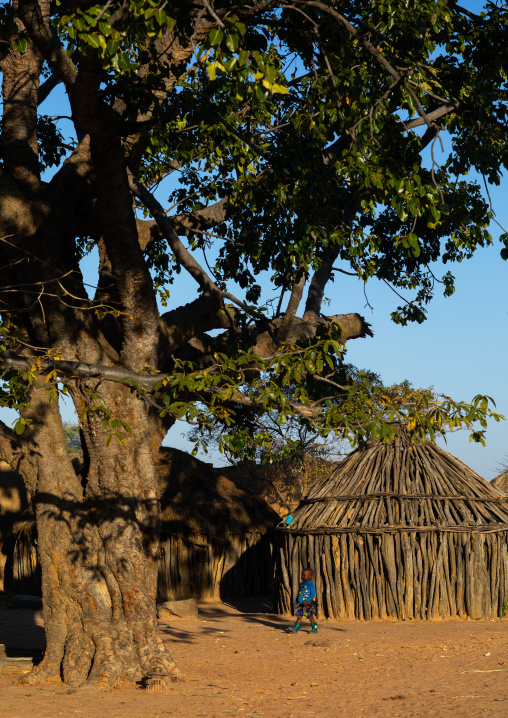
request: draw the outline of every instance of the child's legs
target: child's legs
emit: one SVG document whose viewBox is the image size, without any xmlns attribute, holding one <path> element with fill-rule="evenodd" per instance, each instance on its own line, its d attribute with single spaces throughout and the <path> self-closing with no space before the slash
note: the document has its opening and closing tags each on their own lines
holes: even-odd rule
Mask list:
<svg viewBox="0 0 508 718">
<path fill-rule="evenodd" d="M 295 606 L 295 617 L 297 622 L 301 624 L 304 617 L 308 618 L 311 625 L 317 624 L 317 617 L 316 619 L 317 608 L 316 604 L 313 603 L 308 605 L 299 605 Z"/>
</svg>

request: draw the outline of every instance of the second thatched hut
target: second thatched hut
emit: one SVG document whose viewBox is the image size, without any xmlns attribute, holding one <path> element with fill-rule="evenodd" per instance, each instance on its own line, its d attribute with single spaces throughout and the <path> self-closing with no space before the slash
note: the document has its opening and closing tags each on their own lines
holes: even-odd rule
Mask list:
<svg viewBox="0 0 508 718">
<path fill-rule="evenodd" d="M 161 547 L 158 588 L 159 600 L 194 598 L 204 600 L 240 598 L 271 595 L 273 590 L 273 566 L 272 549 L 274 528 L 280 518 L 261 497 L 236 485 L 217 469 L 178 450 L 161 447 L 157 464 L 161 494 Z"/>
<path fill-rule="evenodd" d="M 356 450 L 347 457 L 325 481 L 319 483 L 300 504 L 290 525 L 280 524 L 277 530 L 276 554 L 275 606 L 278 613 L 289 613 L 296 594 L 301 568 L 309 565 L 313 568 L 321 616 L 357 619 L 427 619 L 459 617 L 492 618 L 505 614 L 508 602 L 508 496 L 490 485 L 461 461 L 431 442 L 421 445 L 412 445 L 402 428 L 394 443 L 372 445 L 365 450 Z"/>
<path fill-rule="evenodd" d="M 229 599 L 271 595 L 273 588 L 273 562 L 272 551 L 274 527 L 281 518 L 262 497 L 236 485 L 219 470 L 176 449 L 161 447 L 157 461 L 161 506 L 161 537 L 158 573 L 158 597 L 160 601 L 194 598 L 201 600 Z M 41 592 L 41 576 L 36 547 L 36 529 L 34 516 L 29 506 L 21 477 L 0 463 L 0 588 L 36 594 Z"/>
</svg>

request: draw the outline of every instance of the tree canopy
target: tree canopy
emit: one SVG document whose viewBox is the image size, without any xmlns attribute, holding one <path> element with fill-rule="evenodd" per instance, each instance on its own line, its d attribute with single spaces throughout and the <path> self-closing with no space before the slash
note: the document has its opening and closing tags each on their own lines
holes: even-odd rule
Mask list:
<svg viewBox="0 0 508 718">
<path fill-rule="evenodd" d="M 394 424 L 405 420 L 416 438 L 465 424 L 482 441 L 490 398 L 479 395 L 469 404 L 416 393 L 410 401 L 371 382 L 367 374 L 352 380 L 344 360 L 345 342 L 370 335 L 370 325 L 358 314 L 323 313 L 326 284 L 346 272 L 366 281 L 375 276 L 409 297 L 392 312 L 395 322 L 421 321 L 436 288 L 453 293 L 452 272 L 436 277 L 436 263 L 458 263 L 492 240 L 488 228 L 493 213 L 472 170 L 491 183 L 499 182 L 506 159 L 506 44 L 508 13 L 492 2 L 480 16 L 450 0 L 371 0 L 363 2 L 288 0 L 245 1 L 78 0 L 14 0 L 1 6 L 0 54 L 3 101 L 0 183 L 2 404 L 19 410 L 14 436 L 1 425 L 0 455 L 21 471 L 37 506 L 44 593 L 61 606 L 46 623 L 51 650 L 36 675 L 60 675 L 77 685 L 138 675 L 158 656 L 153 600 L 157 550 L 157 492 L 154 457 L 166 431 L 177 420 L 233 426 L 242 415 L 277 410 L 281 426 L 293 416 L 325 435 L 334 430 L 357 443 L 392 436 Z M 68 457 L 57 402 L 61 389 L 70 395 L 79 417 L 85 464 L 78 480 Z M 75 139 L 64 139 L 62 120 L 43 113 L 43 101 L 62 85 Z M 98 279 L 90 298 L 78 263 L 93 246 L 99 253 Z M 181 271 L 194 280 L 196 293 L 181 298 L 171 285 Z M 57 549 L 76 562 L 72 578 L 54 563 Z M 435 151 L 446 133 L 452 143 L 448 159 L 438 166 Z M 508 257 L 508 238 L 503 234 L 501 256 Z M 80 594 L 79 611 L 68 596 Z"/>
<path fill-rule="evenodd" d="M 164 397 L 170 415 L 203 421 L 209 416 L 233 422 L 234 412 L 223 404 L 241 384 L 241 366 L 256 364 L 280 378 L 280 364 L 297 383 L 311 371 L 320 383 L 326 360 L 331 377 L 342 360 L 339 342 L 371 332 L 360 316 L 322 318 L 322 300 L 326 282 L 342 271 L 366 280 L 374 276 L 412 295 L 392 315 L 396 322 L 424 321 L 426 306 L 440 281 L 446 294 L 453 293 L 453 275 L 435 276 L 434 261 L 458 262 L 492 239 L 487 229 L 492 215 L 476 181 L 461 177 L 472 166 L 492 182 L 499 182 L 505 149 L 502 127 L 505 119 L 502 54 L 492 51 L 504 33 L 504 14 L 492 4 L 487 15 L 478 16 L 451 3 L 269 3 L 238 5 L 174 4 L 172 15 L 158 2 L 124 4 L 62 3 L 52 8 L 30 2 L 4 6 L 4 48 L 13 45 L 4 60 L 5 92 L 9 92 L 9 67 L 38 63 L 47 78 L 37 90 L 37 105 L 61 81 L 66 87 L 77 137 L 83 138 L 49 183 L 40 182 L 40 168 L 58 165 L 69 149 L 54 118 L 38 114 L 23 95 L 24 113 L 7 102 L 3 143 L 6 168 L 12 162 L 27 189 L 43 190 L 50 215 L 61 211 L 59 185 L 66 181 L 75 198 L 69 204 L 74 264 L 92 244 L 103 245 L 105 213 L 115 232 L 114 208 L 130 217 L 129 234 L 138 257 L 134 274 L 143 290 L 136 299 L 107 281 L 118 271 L 104 245 L 96 297 L 84 305 L 100 326 L 114 361 L 123 341 L 122 332 L 134 321 L 155 324 L 159 352 L 145 355 L 144 367 L 172 374 L 176 387 Z M 84 154 L 92 159 L 95 137 L 114 137 L 122 148 L 130 191 L 115 192 L 114 205 L 95 196 L 101 180 L 87 172 Z M 81 284 L 79 270 L 66 261 L 59 274 L 27 289 L 34 298 L 39 291 L 61 310 L 60 294 L 73 296 L 74 283 Z M 172 306 L 171 279 L 183 269 L 195 280 L 199 303 L 161 314 L 156 307 L 155 291 Z M 300 411 L 277 387 L 281 380 L 255 385 L 264 398 L 235 394 L 240 402 Z M 275 307 L 260 306 L 260 275 L 267 270 L 278 294 Z M 177 174 L 167 203 L 178 212 L 169 218 L 153 192 L 166 177 Z M 34 153 L 27 146 L 22 169 L 16 131 L 30 120 Z M 433 151 L 446 131 L 454 141 L 448 161 L 439 168 Z M 295 365 L 286 346 L 303 338 L 315 340 Z M 141 220 L 128 206 L 132 194 L 149 219 Z M 195 250 L 212 254 L 210 270 L 196 259 Z M 215 327 L 227 330 L 219 337 L 195 340 Z M 45 339 L 34 342 L 38 354 L 55 348 Z M 294 401 L 308 405 L 310 399 L 300 385 Z M 307 279 L 309 284 L 302 317 L 296 317 Z M 88 370 L 113 380 L 113 371 L 95 367 Z M 234 279 L 242 298 L 233 296 L 227 286 Z M 108 172 L 104 193 L 112 194 L 113 179 Z M 84 299 L 82 287 L 73 302 Z M 32 262 L 45 260 L 35 252 Z"/>
</svg>

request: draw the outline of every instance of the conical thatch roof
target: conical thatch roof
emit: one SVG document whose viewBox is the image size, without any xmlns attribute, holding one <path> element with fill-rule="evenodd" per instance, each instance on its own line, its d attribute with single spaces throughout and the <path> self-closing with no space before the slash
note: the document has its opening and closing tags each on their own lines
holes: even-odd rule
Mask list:
<svg viewBox="0 0 508 718">
<path fill-rule="evenodd" d="M 375 444 L 366 449 L 353 451 L 325 481 L 316 486 L 293 514 L 294 520 L 289 527 L 290 531 L 334 532 L 351 531 L 374 531 L 392 526 L 428 530 L 460 530 L 471 529 L 491 531 L 508 529 L 508 497 L 486 481 L 460 460 L 430 441 L 424 445 L 411 445 L 402 432 L 393 444 Z"/>
<path fill-rule="evenodd" d="M 264 533 L 275 526 L 280 518 L 263 498 L 237 485 L 222 474 L 220 470 L 177 449 L 161 447 L 157 462 L 157 468 L 161 493 L 162 525 L 162 533 L 200 533 L 210 535 L 228 533 L 244 534 L 254 532 Z"/>
<path fill-rule="evenodd" d="M 508 493 L 508 471 L 504 472 L 492 480 L 491 485 L 504 493 Z"/>
</svg>

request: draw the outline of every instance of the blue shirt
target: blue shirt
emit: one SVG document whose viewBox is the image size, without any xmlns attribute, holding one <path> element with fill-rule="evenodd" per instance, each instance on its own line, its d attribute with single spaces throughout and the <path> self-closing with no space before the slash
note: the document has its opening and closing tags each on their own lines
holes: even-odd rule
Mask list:
<svg viewBox="0 0 508 718">
<path fill-rule="evenodd" d="M 296 602 L 296 603 L 301 605 L 305 602 L 311 602 L 315 597 L 315 586 L 312 580 L 308 580 L 310 581 L 300 582 Z"/>
</svg>

